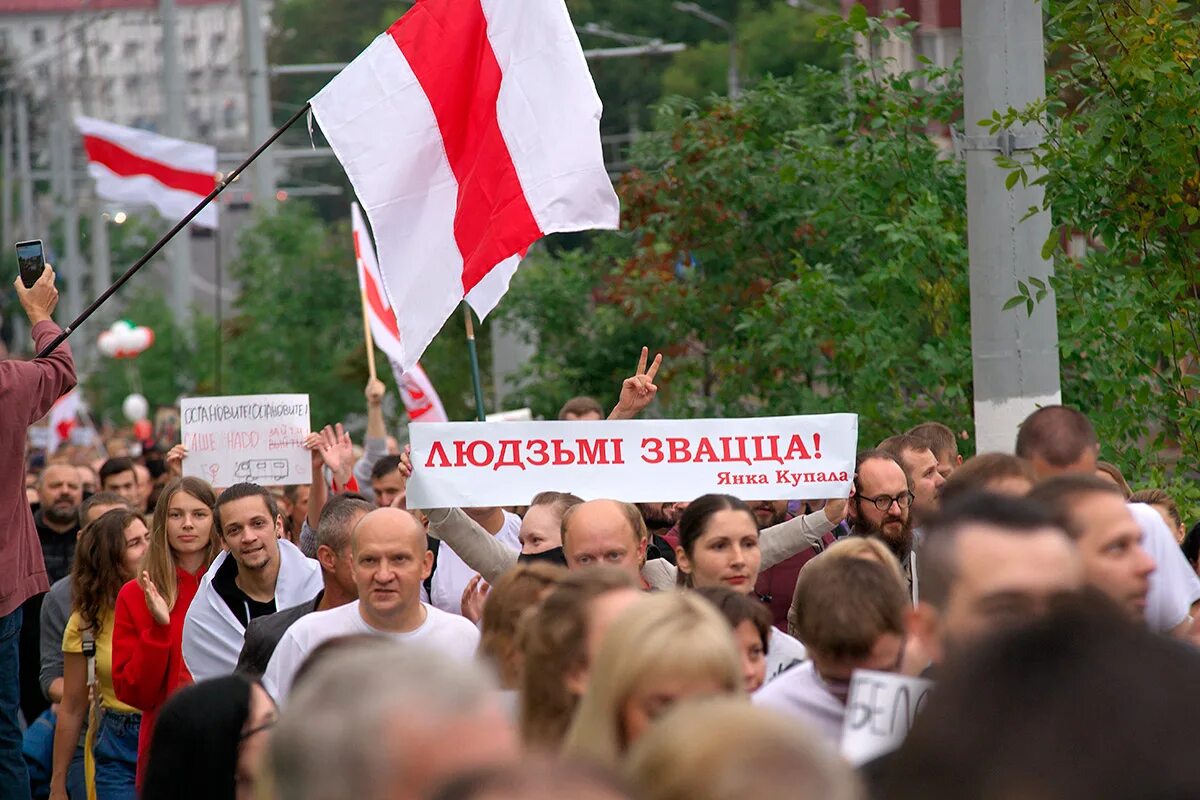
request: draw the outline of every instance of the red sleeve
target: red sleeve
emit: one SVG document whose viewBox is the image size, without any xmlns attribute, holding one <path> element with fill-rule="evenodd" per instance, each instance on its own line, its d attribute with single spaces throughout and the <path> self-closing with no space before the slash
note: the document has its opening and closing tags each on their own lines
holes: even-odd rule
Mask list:
<svg viewBox="0 0 1200 800">
<path fill-rule="evenodd" d="M 73 358 L 69 347 L 65 341 L 52 353 L 44 359 L 35 358 L 28 361 L 6 360 L 0 363 L 0 396 L 6 409 L 19 409 L 26 414 L 26 425 L 30 425 L 45 415 L 57 399 L 76 385 L 76 378 Z M 35 344 L 39 350 L 50 343 L 62 330 L 52 321 L 43 321 L 35 325 L 31 333 Z"/>
<path fill-rule="evenodd" d="M 170 647 L 170 626 L 159 625 L 154 621 L 146 607 L 143 592 L 135 580 L 122 587 L 117 600 L 113 636 L 112 678 L 115 692 L 119 700 L 144 712 L 157 710 L 167 697 Z"/>
<path fill-rule="evenodd" d="M 359 487 L 355 478 L 352 474 L 345 486 L 341 487 L 340 491 L 345 492 L 359 492 Z"/>
</svg>

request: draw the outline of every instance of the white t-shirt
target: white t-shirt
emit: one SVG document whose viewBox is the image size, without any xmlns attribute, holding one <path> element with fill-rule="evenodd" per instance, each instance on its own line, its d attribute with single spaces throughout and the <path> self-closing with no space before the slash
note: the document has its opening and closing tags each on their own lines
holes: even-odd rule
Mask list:
<svg viewBox="0 0 1200 800">
<path fill-rule="evenodd" d="M 769 682 L 784 672 L 807 659 L 806 649 L 800 641 L 772 626 L 769 637 L 767 659 L 767 667 L 765 681 Z"/>
<path fill-rule="evenodd" d="M 384 632 L 371 627 L 361 616 L 358 600 L 346 605 L 304 616 L 286 631 L 268 664 L 262 683 L 280 707 L 289 693 L 296 671 L 314 649 L 329 639 L 352 634 L 369 634 L 387 637 L 394 641 L 417 644 L 455 659 L 470 660 L 474 658 L 480 637 L 478 629 L 463 617 L 449 615 L 424 603 L 427 615 L 421 626 L 412 631 L 402 633 Z"/>
<path fill-rule="evenodd" d="M 845 716 L 845 707 L 826 687 L 816 672 L 812 661 L 806 661 L 784 673 L 755 692 L 751 699 L 755 705 L 770 709 L 799 720 L 812 731 L 836 746 L 840 745 L 843 723 Z"/>
<path fill-rule="evenodd" d="M 1176 627 L 1188 617 L 1191 604 L 1200 598 L 1200 580 L 1183 555 L 1170 530 L 1154 508 L 1144 503 L 1129 503 L 1129 508 L 1143 533 L 1142 546 L 1154 560 L 1157 569 L 1150 575 L 1146 614 L 1147 626 L 1157 632 L 1167 632 Z"/>
<path fill-rule="evenodd" d="M 434 606 L 450 614 L 461 615 L 461 604 L 463 592 L 470 581 L 477 573 L 473 570 L 444 542 L 439 542 L 436 563 L 431 583 L 430 600 Z M 519 531 L 521 522 L 520 516 L 504 511 L 504 525 L 494 537 L 514 552 L 520 553 Z"/>
</svg>

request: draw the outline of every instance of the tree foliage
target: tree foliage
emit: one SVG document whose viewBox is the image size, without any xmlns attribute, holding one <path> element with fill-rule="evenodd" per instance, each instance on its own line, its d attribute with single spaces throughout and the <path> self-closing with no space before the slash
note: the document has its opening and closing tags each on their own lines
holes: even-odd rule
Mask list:
<svg viewBox="0 0 1200 800">
<path fill-rule="evenodd" d="M 540 345 L 526 385 L 528 399 L 543 412 L 581 372 L 591 376 L 580 388 L 595 391 L 615 385 L 642 341 L 667 353 L 660 411 L 667 416 L 808 413 L 852 409 L 860 413 L 863 441 L 873 441 L 925 418 L 940 418 L 960 429 L 970 428 L 970 359 L 966 266 L 963 167 L 945 156 L 927 134 L 928 127 L 948 124 L 959 106 L 957 75 L 929 67 L 890 76 L 880 63 L 860 62 L 844 73 L 811 66 L 789 80 L 768 80 L 737 103 L 722 102 L 708 110 L 680 100 L 663 106 L 658 135 L 649 137 L 639 156 L 642 166 L 621 181 L 622 233 L 595 238 L 594 248 L 519 272 L 512 309 L 533 324 Z M 907 35 L 875 21 L 834 25 L 834 42 L 845 46 L 856 31 L 872 36 Z"/>
<path fill-rule="evenodd" d="M 1046 102 L 1022 109 L 999 110 L 990 122 L 996 130 L 1016 124 L 1035 124 L 1046 134 L 1044 144 L 1035 152 L 1031 169 L 1014 168 L 1012 180 L 1034 180 L 1045 187 L 1045 204 L 1052 209 L 1056 226 L 1046 249 L 1055 253 L 1065 399 L 1087 411 L 1097 423 L 1107 453 L 1136 475 L 1147 475 L 1178 463 L 1191 473 L 1200 457 L 1200 378 L 1196 360 L 1200 353 L 1200 133 L 1195 113 L 1200 104 L 1200 47 L 1195 10 L 1176 0 L 1062 0 L 1048 4 L 1047 32 L 1052 63 Z"/>
</svg>

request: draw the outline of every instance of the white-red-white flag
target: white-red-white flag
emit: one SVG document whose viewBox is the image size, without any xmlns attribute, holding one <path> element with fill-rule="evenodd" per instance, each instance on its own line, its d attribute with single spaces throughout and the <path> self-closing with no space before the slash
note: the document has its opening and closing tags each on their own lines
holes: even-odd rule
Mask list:
<svg viewBox="0 0 1200 800">
<path fill-rule="evenodd" d="M 173 138 L 88 117 L 77 117 L 74 122 L 82 134 L 90 175 L 95 179 L 97 194 L 102 198 L 117 202 L 154 206 L 166 219 L 175 220 L 186 215 L 216 187 L 217 154 L 215 147 Z M 216 228 L 218 223 L 217 205 L 212 202 L 192 220 L 200 227 Z"/>
<path fill-rule="evenodd" d="M 47 454 L 54 454 L 60 445 L 70 441 L 71 432 L 76 427 L 81 406 L 79 390 L 75 388 L 58 399 L 48 413 L 47 425 L 48 429 L 48 439 Z"/>
<path fill-rule="evenodd" d="M 373 339 L 388 358 L 410 420 L 414 422 L 449 422 L 440 398 L 419 362 L 406 372 L 400 365 L 400 333 L 395 316 L 382 289 L 375 251 L 358 204 L 352 205 L 352 230 L 360 290 L 364 299 Z"/>
<path fill-rule="evenodd" d="M 410 368 L 464 297 L 482 318 L 497 305 L 528 246 L 553 232 L 618 228 L 620 206 L 603 163 L 599 132 L 601 105 L 563 0 L 420 0 L 311 100 L 313 111 L 330 145 L 347 172 L 375 232 L 385 293 L 399 321 L 401 367 Z"/>
</svg>

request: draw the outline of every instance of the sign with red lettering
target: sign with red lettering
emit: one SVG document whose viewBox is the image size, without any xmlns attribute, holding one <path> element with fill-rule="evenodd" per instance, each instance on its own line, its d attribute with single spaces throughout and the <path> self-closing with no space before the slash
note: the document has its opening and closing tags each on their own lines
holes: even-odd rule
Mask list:
<svg viewBox="0 0 1200 800">
<path fill-rule="evenodd" d="M 199 477 L 220 488 L 243 482 L 271 485 L 307 484 L 311 482 L 311 455 L 303 444 L 310 431 L 309 397 L 304 393 L 190 398 L 182 400 L 180 406 L 182 442 L 189 450 L 183 463 L 184 475 Z"/>
<path fill-rule="evenodd" d="M 849 496 L 857 444 L 857 414 L 832 414 L 804 416 L 685 420 L 571 421 L 424 424 L 410 427 L 414 471 L 408 485 L 408 506 L 418 508 L 526 505 L 538 492 L 550 490 L 570 492 L 587 499 L 608 498 L 634 502 L 685 501 L 707 493 L 728 493 L 747 500 L 817 499 Z"/>
</svg>

